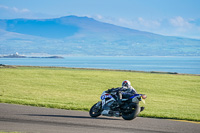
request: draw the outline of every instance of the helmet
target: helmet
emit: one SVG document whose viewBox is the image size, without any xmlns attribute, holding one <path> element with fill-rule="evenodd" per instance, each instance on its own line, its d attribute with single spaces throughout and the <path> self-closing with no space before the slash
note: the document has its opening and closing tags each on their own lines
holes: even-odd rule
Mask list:
<svg viewBox="0 0 200 133">
<path fill-rule="evenodd" d="M 124 80 L 122 83 L 122 87 L 127 87 L 131 86 L 131 82 L 128 80 Z"/>
</svg>

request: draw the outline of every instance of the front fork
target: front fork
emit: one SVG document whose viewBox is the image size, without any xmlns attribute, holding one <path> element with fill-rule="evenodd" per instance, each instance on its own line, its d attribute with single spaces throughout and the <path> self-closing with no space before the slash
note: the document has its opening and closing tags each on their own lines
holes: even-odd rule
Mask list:
<svg viewBox="0 0 200 133">
<path fill-rule="evenodd" d="M 98 110 L 102 109 L 102 102 L 100 100 L 98 103 L 97 101 L 96 107 Z"/>
</svg>

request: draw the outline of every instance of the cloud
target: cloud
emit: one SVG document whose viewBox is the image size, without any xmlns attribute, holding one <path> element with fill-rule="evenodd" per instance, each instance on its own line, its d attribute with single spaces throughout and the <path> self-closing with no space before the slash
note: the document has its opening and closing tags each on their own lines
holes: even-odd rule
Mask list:
<svg viewBox="0 0 200 133">
<path fill-rule="evenodd" d="M 0 5 L 0 18 L 3 19 L 17 18 L 18 16 L 18 18 L 21 17 L 21 18 L 31 16 L 32 14 L 30 10 L 25 8 L 21 9 L 14 7 L 9 7 L 4 5 Z"/>
<path fill-rule="evenodd" d="M 103 19 L 103 16 L 99 15 L 94 16 L 98 19 L 101 19 L 99 20 Z"/>
<path fill-rule="evenodd" d="M 145 20 L 144 18 L 140 17 L 139 17 L 135 19 L 131 19 L 119 18 L 107 17 L 99 15 L 96 15 L 92 17 L 94 18 L 94 19 L 108 23 L 114 24 L 120 26 L 129 28 L 142 30 L 149 29 L 158 29 L 160 26 L 161 25 L 159 21 L 153 20 Z"/>
<path fill-rule="evenodd" d="M 153 20 L 143 18 L 145 17 L 140 17 L 133 19 L 117 18 L 99 15 L 93 16 L 93 18 L 100 21 L 113 24 L 120 26 L 144 31 L 151 32 L 164 35 L 173 36 L 188 37 L 192 38 L 196 38 L 200 39 L 200 18 L 198 19 L 186 19 L 180 16 L 175 17 L 166 19 L 159 19 Z"/>
<path fill-rule="evenodd" d="M 191 24 L 187 21 L 182 18 L 183 17 L 177 16 L 179 17 L 171 18 L 169 21 L 171 25 L 172 23 L 172 26 L 177 27 L 190 27 L 193 25 Z"/>
<path fill-rule="evenodd" d="M 155 20 L 145 20 L 144 18 L 140 17 L 137 19 L 137 21 L 141 27 L 145 27 L 151 29 L 156 29 L 154 28 L 158 29 L 156 28 L 160 27 L 161 23 L 159 21 Z"/>
<path fill-rule="evenodd" d="M 196 19 L 186 19 L 180 16 L 177 16 L 177 17 L 169 19 L 169 24 L 170 24 L 169 26 L 171 30 L 172 33 L 173 31 L 173 34 L 180 36 L 188 36 L 194 38 L 200 39 L 200 18 Z"/>
<path fill-rule="evenodd" d="M 9 9 L 7 6 L 1 5 L 0 4 L 0 9 Z"/>
<path fill-rule="evenodd" d="M 140 18 L 139 16 L 138 21 L 142 26 L 149 27 L 153 27 L 151 26 L 155 27 L 156 26 L 160 26 L 160 22 L 156 21 L 148 20 L 144 20 L 141 16 Z"/>
<path fill-rule="evenodd" d="M 15 7 L 10 7 L 2 5 L 0 5 L 0 9 L 3 10 L 10 12 L 20 13 L 24 13 L 31 12 L 29 10 L 25 8 L 23 9 L 19 9 Z"/>
<path fill-rule="evenodd" d="M 52 18 L 58 17 L 56 16 L 58 15 L 54 16 L 56 15 L 52 15 L 41 13 L 33 12 L 30 10 L 26 8 L 25 8 L 9 7 L 4 5 L 0 5 L 0 19 L 9 19 L 22 18 L 37 19 Z"/>
<path fill-rule="evenodd" d="M 27 9 L 19 9 L 15 7 L 11 9 L 13 10 L 13 11 L 17 13 L 24 13 L 31 12 Z"/>
</svg>

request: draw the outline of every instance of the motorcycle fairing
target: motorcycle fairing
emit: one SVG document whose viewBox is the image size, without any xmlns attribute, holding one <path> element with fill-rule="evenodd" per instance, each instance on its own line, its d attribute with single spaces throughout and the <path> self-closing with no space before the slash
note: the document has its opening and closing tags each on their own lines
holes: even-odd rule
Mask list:
<svg viewBox="0 0 200 133">
<path fill-rule="evenodd" d="M 100 99 L 101 97 L 102 103 L 102 107 L 107 103 L 112 102 L 110 101 L 115 101 L 115 99 L 108 93 L 107 93 L 104 91 L 101 96 Z"/>
</svg>

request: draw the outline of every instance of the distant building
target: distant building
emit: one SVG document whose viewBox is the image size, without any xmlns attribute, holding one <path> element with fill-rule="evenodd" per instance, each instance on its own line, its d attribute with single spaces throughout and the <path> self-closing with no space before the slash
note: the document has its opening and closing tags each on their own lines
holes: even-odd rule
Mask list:
<svg viewBox="0 0 200 133">
<path fill-rule="evenodd" d="M 26 56 L 20 55 L 19 54 L 17 51 L 15 54 L 5 55 L 7 56 L 1 56 L 1 58 L 26 58 Z"/>
</svg>

